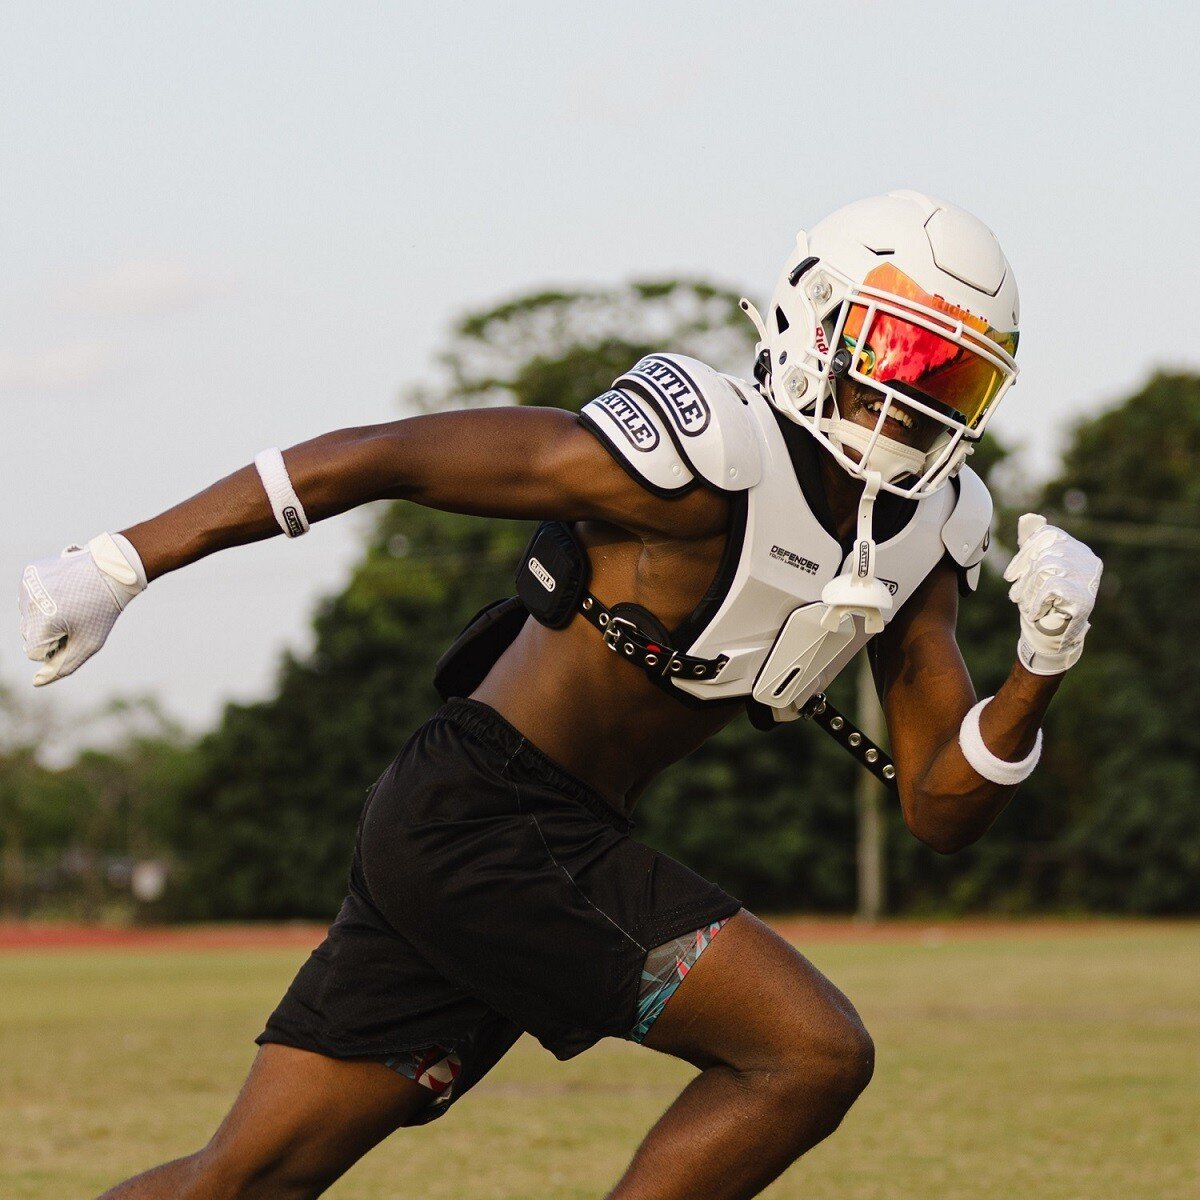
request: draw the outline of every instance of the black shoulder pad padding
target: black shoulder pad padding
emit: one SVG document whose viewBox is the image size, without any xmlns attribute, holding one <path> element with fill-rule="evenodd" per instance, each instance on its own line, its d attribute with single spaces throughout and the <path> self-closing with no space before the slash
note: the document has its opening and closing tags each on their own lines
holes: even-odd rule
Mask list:
<svg viewBox="0 0 1200 1200">
<path fill-rule="evenodd" d="M 561 522 L 545 522 L 539 525 L 525 551 L 517 571 L 516 586 L 518 596 L 533 617 L 548 628 L 562 628 L 570 622 L 586 590 L 589 577 L 589 563 L 586 553 L 569 526 Z"/>
<path fill-rule="evenodd" d="M 500 657 L 518 636 L 529 614 L 518 597 L 511 597 L 492 602 L 475 615 L 435 665 L 434 686 L 444 700 L 454 696 L 467 697 L 481 684 Z"/>
</svg>

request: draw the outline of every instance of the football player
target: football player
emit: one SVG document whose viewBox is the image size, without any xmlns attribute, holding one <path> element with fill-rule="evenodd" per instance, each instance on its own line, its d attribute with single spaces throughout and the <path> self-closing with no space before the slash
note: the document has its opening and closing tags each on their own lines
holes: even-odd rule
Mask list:
<svg viewBox="0 0 1200 1200">
<path fill-rule="evenodd" d="M 1011 673 L 993 697 L 977 699 L 954 638 L 959 597 L 975 588 L 992 518 L 987 490 L 965 461 L 1015 376 L 1019 317 L 1015 278 L 993 234 L 965 211 L 902 191 L 852 204 L 798 237 L 764 316 L 745 303 L 760 332 L 752 382 L 668 352 L 646 356 L 576 416 L 561 410 L 506 408 L 449 412 L 334 432 L 256 461 L 157 517 L 29 565 L 20 581 L 22 634 L 40 686 L 68 676 L 97 651 L 122 610 L 155 579 L 216 551 L 282 533 L 289 537 L 360 504 L 389 497 L 472 515 L 543 521 L 521 563 L 517 596 L 485 609 L 442 662 L 438 681 L 447 703 L 411 736 L 369 793 L 359 828 L 347 897 L 334 923 L 265 1025 L 256 1062 L 230 1113 L 205 1147 L 114 1187 L 108 1197 L 315 1197 L 393 1130 L 441 1118 L 525 1032 L 564 1059 L 607 1037 L 623 1037 L 692 1064 L 697 1074 L 647 1135 L 610 1195 L 625 1200 L 751 1197 L 836 1127 L 872 1075 L 873 1043 L 849 1000 L 803 956 L 722 889 L 632 838 L 629 815 L 648 782 L 746 710 L 764 728 L 793 718 L 862 649 L 868 646 L 887 719 L 903 816 L 915 836 L 939 852 L 953 853 L 982 836 L 1038 761 L 1042 719 L 1062 676 L 1081 654 L 1102 566 L 1090 549 L 1035 515 L 1024 516 L 1008 578 L 1020 628 Z"/>
</svg>

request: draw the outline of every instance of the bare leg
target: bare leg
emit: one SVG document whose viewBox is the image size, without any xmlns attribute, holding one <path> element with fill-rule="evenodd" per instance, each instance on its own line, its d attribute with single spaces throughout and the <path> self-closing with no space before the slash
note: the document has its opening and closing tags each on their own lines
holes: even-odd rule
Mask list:
<svg viewBox="0 0 1200 1200">
<path fill-rule="evenodd" d="M 144 1172 L 106 1192 L 100 1200 L 267 1200 L 305 1200 L 319 1195 L 372 1147 L 419 1112 L 432 1097 L 428 1090 L 378 1063 L 339 1060 L 270 1043 L 261 1049 L 237 1100 L 208 1145 L 197 1153 Z"/>
<path fill-rule="evenodd" d="M 873 1045 L 849 1000 L 799 953 L 750 914 L 743 912 L 731 919 L 697 962 L 650 1031 L 645 1044 L 695 1064 L 701 1071 L 648 1134 L 609 1200 L 741 1200 L 755 1196 L 797 1158 L 832 1132 L 872 1076 Z"/>
</svg>

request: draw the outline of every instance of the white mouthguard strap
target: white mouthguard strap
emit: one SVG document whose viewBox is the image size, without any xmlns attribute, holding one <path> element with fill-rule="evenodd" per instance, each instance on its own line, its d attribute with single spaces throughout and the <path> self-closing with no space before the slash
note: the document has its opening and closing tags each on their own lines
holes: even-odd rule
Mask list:
<svg viewBox="0 0 1200 1200">
<path fill-rule="evenodd" d="M 309 523 L 303 507 L 293 488 L 281 451 L 277 448 L 271 448 L 258 454 L 254 462 L 277 521 L 283 533 L 289 538 L 300 537 L 309 530 Z"/>
<path fill-rule="evenodd" d="M 959 743 L 964 757 L 973 770 L 982 777 L 1000 786 L 1013 786 L 1025 780 L 1035 769 L 1042 753 L 1043 739 L 1042 729 L 1038 730 L 1033 748 L 1025 759 L 1014 762 L 998 758 L 986 746 L 981 735 L 979 722 L 982 711 L 993 697 L 987 697 L 976 704 L 964 718 L 959 731 Z"/>
</svg>

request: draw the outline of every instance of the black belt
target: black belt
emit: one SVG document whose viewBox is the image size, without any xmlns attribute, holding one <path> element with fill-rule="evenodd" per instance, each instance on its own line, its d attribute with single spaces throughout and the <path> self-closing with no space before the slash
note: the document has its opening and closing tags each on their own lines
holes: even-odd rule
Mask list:
<svg viewBox="0 0 1200 1200">
<path fill-rule="evenodd" d="M 641 668 L 656 681 L 672 678 L 701 681 L 714 679 L 729 660 L 725 655 L 709 659 L 688 655 L 673 648 L 663 639 L 653 637 L 642 630 L 634 620 L 623 616 L 616 610 L 610 610 L 594 595 L 585 592 L 577 610 L 601 632 L 607 646 Z"/>
<path fill-rule="evenodd" d="M 857 762 L 893 792 L 897 792 L 896 769 L 890 756 L 829 702 L 825 694 L 819 692 L 812 696 L 800 711 L 801 717 L 812 720 L 824 729 L 855 758 Z"/>
</svg>

